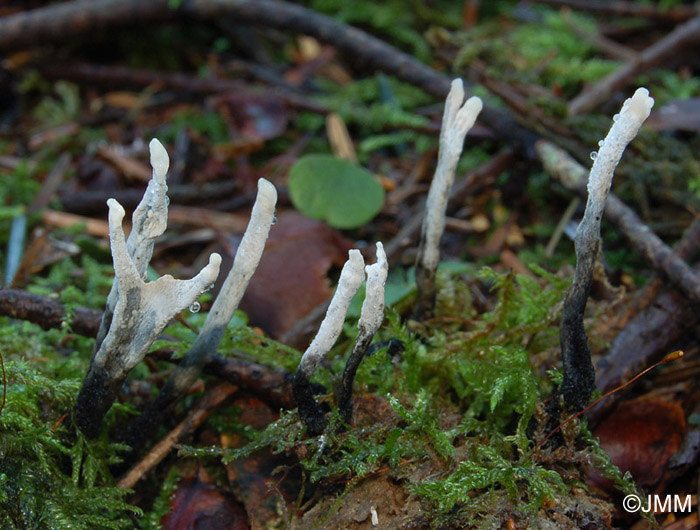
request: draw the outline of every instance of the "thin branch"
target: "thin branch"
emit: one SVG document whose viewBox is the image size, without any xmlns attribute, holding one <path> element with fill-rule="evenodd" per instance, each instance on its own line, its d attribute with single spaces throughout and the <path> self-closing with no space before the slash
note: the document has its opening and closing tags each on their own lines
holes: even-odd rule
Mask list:
<svg viewBox="0 0 700 530">
<path fill-rule="evenodd" d="M 74 39 L 78 35 L 102 32 L 111 27 L 149 23 L 177 18 L 181 16 L 208 21 L 234 17 L 239 23 L 256 24 L 308 35 L 335 46 L 346 58 L 362 68 L 384 72 L 416 86 L 440 99 L 446 98 L 450 87 L 450 79 L 407 54 L 359 29 L 347 25 L 305 7 L 276 0 L 193 0 L 185 2 L 177 8 L 170 8 L 170 0 L 75 0 L 20 13 L 0 19 L 0 51 L 8 51 L 50 42 L 63 42 Z M 480 115 L 480 121 L 490 127 L 497 136 L 517 148 L 525 148 L 528 153 L 536 135 L 519 125 L 508 111 L 486 106 Z"/>
<path fill-rule="evenodd" d="M 692 268 L 658 237 L 633 210 L 628 207 L 614 194 L 610 194 L 605 205 L 604 214 L 630 242 L 633 247 L 659 271 L 663 273 L 693 304 L 700 307 L 700 277 L 693 272 Z M 562 149 L 547 141 L 537 141 L 536 151 L 546 171 L 556 178 L 568 189 L 583 197 L 586 197 L 586 178 L 587 170 Z"/>
<path fill-rule="evenodd" d="M 117 486 L 126 489 L 132 489 L 146 474 L 163 460 L 171 450 L 173 445 L 182 441 L 189 436 L 213 413 L 214 409 L 220 405 L 238 390 L 236 386 L 227 383 L 223 383 L 208 392 L 188 415 L 185 419 L 172 430 L 137 464 L 118 481 Z"/>
<path fill-rule="evenodd" d="M 700 15 L 679 26 L 665 37 L 658 40 L 620 68 L 593 85 L 583 91 L 568 104 L 568 115 L 582 114 L 592 110 L 610 98 L 615 91 L 623 87 L 638 74 L 655 66 L 687 44 L 700 39 Z"/>
<path fill-rule="evenodd" d="M 667 9 L 662 9 L 654 5 L 644 5 L 636 2 L 622 1 L 570 0 L 531 0 L 537 3 L 565 7 L 569 7 L 574 9 L 621 16 L 660 19 L 679 21 L 685 21 L 697 15 L 698 11 L 696 7 L 683 5 Z"/>
<path fill-rule="evenodd" d="M 295 405 L 291 390 L 291 373 L 243 359 L 213 355 L 204 366 L 204 370 L 208 375 L 222 379 L 236 385 L 242 390 L 258 397 L 274 408 L 292 409 Z M 66 317 L 66 310 L 60 302 L 49 298 L 19 290 L 0 289 L 0 316 L 6 316 L 35 323 L 44 329 L 61 328 Z M 86 308 L 77 308 L 73 313 L 71 329 L 74 333 L 87 337 L 95 337 L 99 328 L 101 312 Z M 153 352 L 152 357 L 177 364 L 181 361 L 163 352 Z"/>
<path fill-rule="evenodd" d="M 43 329 L 59 328 L 63 326 L 68 316 L 65 308 L 59 301 L 17 289 L 0 289 L 0 315 L 21 320 L 29 321 L 37 324 Z M 70 321 L 70 328 L 76 334 L 89 337 L 95 337 L 99 328 L 101 315 L 100 311 L 84 308 L 77 308 L 72 313 Z"/>
</svg>

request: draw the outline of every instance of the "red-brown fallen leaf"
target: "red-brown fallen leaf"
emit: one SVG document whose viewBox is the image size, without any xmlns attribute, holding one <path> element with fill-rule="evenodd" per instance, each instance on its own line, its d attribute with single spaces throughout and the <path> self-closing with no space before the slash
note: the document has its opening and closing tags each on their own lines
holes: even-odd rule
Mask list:
<svg viewBox="0 0 700 530">
<path fill-rule="evenodd" d="M 310 219 L 294 211 L 280 213 L 278 222 L 272 229 L 260 264 L 249 285 L 240 307 L 249 315 L 251 324 L 258 326 L 274 337 L 280 336 L 314 308 L 331 296 L 332 292 L 326 274 L 332 265 L 342 266 L 353 243 L 343 237 L 341 233 L 322 222 Z"/>
<path fill-rule="evenodd" d="M 594 433 L 600 440 L 600 445 L 622 472 L 630 471 L 636 483 L 642 486 L 650 486 L 658 483 L 662 476 L 669 458 L 677 452 L 682 442 L 686 427 L 684 412 L 678 404 L 661 401 L 657 399 L 640 399 L 620 403 L 615 409 L 600 425 Z M 594 472 L 591 476 L 592 482 L 603 489 L 609 489 L 610 483 Z"/>
<path fill-rule="evenodd" d="M 297 459 L 287 454 L 273 454 L 268 447 L 245 457 L 237 459 L 225 465 L 231 488 L 237 499 L 244 505 L 249 518 L 249 523 L 252 530 L 261 530 L 271 527 L 272 521 L 281 521 L 280 507 L 285 506 L 287 510 L 293 507 L 302 488 L 302 479 Z M 239 421 L 261 431 L 270 423 L 278 418 L 279 414 L 263 402 L 253 397 L 240 397 L 232 405 L 240 409 Z M 226 448 L 242 447 L 247 441 L 237 433 L 221 434 L 221 445 Z"/>
<path fill-rule="evenodd" d="M 249 530 L 247 513 L 240 503 L 235 500 L 231 494 L 208 483 L 200 478 L 183 481 L 179 486 L 171 503 L 171 510 L 162 521 L 162 530 Z"/>
</svg>

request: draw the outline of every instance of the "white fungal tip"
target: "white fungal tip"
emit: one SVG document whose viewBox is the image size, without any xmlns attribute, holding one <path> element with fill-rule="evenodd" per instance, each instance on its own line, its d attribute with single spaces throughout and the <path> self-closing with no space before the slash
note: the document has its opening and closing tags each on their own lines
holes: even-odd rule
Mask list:
<svg viewBox="0 0 700 530">
<path fill-rule="evenodd" d="M 477 96 L 472 96 L 464 103 L 463 109 L 469 109 L 469 113 L 470 112 L 478 114 L 483 108 L 483 101 Z"/>
<path fill-rule="evenodd" d="M 210 266 L 214 266 L 218 268 L 222 262 L 222 258 L 220 254 L 216 253 L 212 253 L 210 256 L 209 263 Z"/>
<path fill-rule="evenodd" d="M 110 198 L 107 203 L 109 210 L 109 221 L 110 225 L 121 225 L 123 219 L 125 215 L 125 210 L 121 205 L 116 199 Z"/>
<path fill-rule="evenodd" d="M 163 183 L 169 167 L 169 157 L 166 150 L 162 144 L 158 139 L 153 138 L 149 144 L 150 154 L 150 161 L 154 171 L 154 176 L 158 182 Z"/>
<path fill-rule="evenodd" d="M 634 95 L 625 102 L 625 107 L 623 107 L 623 112 L 633 113 L 638 120 L 642 123 L 648 117 L 654 104 L 654 99 L 649 96 L 649 92 L 645 87 L 640 87 L 635 91 Z"/>
<path fill-rule="evenodd" d="M 376 250 L 377 262 L 383 264 L 387 262 L 387 259 L 385 251 L 382 242 L 377 242 L 376 245 Z"/>
<path fill-rule="evenodd" d="M 350 249 L 349 254 L 347 265 L 353 270 L 364 267 L 364 260 L 361 253 L 358 249 Z"/>
<path fill-rule="evenodd" d="M 451 87 L 446 99 L 445 109 L 443 119 L 443 121 L 447 120 L 448 122 L 452 120 L 461 106 L 464 100 L 464 91 L 462 79 L 456 78 L 451 83 Z"/>
<path fill-rule="evenodd" d="M 461 143 L 468 130 L 472 128 L 477 118 L 483 107 L 483 102 L 478 96 L 471 96 L 464 104 L 457 113 L 455 121 L 460 131 Z"/>
<path fill-rule="evenodd" d="M 209 264 L 201 270 L 197 276 L 201 285 L 209 286 L 216 281 L 216 279 L 219 275 L 219 268 L 221 265 L 221 256 L 215 252 L 209 256 Z"/>
<path fill-rule="evenodd" d="M 461 93 L 461 98 L 459 98 L 459 103 L 461 104 L 463 100 L 464 95 L 463 94 L 464 89 L 463 86 L 463 82 L 461 78 L 454 78 L 451 83 L 450 94 L 454 94 L 456 96 Z"/>
<path fill-rule="evenodd" d="M 277 198 L 277 192 L 275 186 L 271 182 L 261 177 L 258 181 L 258 192 L 259 196 L 265 200 L 271 201 L 276 204 Z"/>
<path fill-rule="evenodd" d="M 381 242 L 376 242 L 376 261 L 373 265 L 368 265 L 365 269 L 367 275 L 366 294 L 362 307 L 358 326 L 373 334 L 378 330 L 382 323 L 384 315 L 384 290 L 388 272 L 388 264 L 385 251 Z"/>
<path fill-rule="evenodd" d="M 202 282 L 208 285 L 213 283 L 218 276 L 219 271 L 222 260 L 222 257 L 217 253 L 212 253 L 210 256 L 208 265 L 200 272 Z"/>
</svg>

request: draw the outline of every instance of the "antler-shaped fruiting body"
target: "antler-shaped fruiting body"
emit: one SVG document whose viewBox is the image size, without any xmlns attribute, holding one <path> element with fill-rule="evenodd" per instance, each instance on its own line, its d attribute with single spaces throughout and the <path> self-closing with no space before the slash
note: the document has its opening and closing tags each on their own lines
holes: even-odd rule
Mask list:
<svg viewBox="0 0 700 530">
<path fill-rule="evenodd" d="M 382 243 L 376 242 L 376 263 L 365 267 L 367 278 L 365 299 L 362 306 L 360 318 L 358 324 L 359 332 L 355 344 L 346 364 L 344 371 L 338 399 L 338 406 L 341 416 L 346 422 L 350 422 L 352 414 L 352 386 L 357 369 L 368 350 L 374 336 L 383 322 L 384 314 L 384 294 L 388 271 L 388 261 Z"/>
<path fill-rule="evenodd" d="M 75 405 L 75 423 L 89 437 L 97 436 L 103 418 L 113 402 L 128 372 L 143 359 L 151 345 L 174 316 L 188 307 L 213 284 L 218 274 L 221 258 L 219 254 L 212 254 L 206 267 L 196 276 L 189 280 L 177 280 L 168 274 L 153 282 L 144 282 L 142 268 L 145 272 L 152 250 L 153 239 L 164 231 L 166 221 L 162 219 L 164 201 L 145 198 L 145 208 L 134 219 L 139 221 L 139 234 L 134 236 L 134 248 L 129 250 L 121 224 L 125 213 L 123 207 L 114 199 L 108 200 L 110 241 L 113 259 L 117 292 L 112 318 L 106 334 L 94 356 Z M 146 194 L 160 195 L 159 185 L 164 187 L 164 176 L 167 169 L 167 155 L 158 141 L 151 142 L 154 164 L 154 186 L 149 185 Z"/>
<path fill-rule="evenodd" d="M 153 138 L 149 144 L 151 164 L 153 168 L 153 175 L 148 184 L 142 199 L 132 215 L 132 228 L 127 241 L 127 250 L 132 259 L 142 279 L 146 277 L 147 268 L 152 255 L 155 239 L 164 233 L 167 226 L 168 206 L 166 176 L 169 166 L 169 158 L 167 152 L 159 140 Z M 118 282 L 115 281 L 108 296 L 94 348 L 95 352 L 99 349 L 109 330 L 118 297 Z"/>
<path fill-rule="evenodd" d="M 483 106 L 481 99 L 475 96 L 470 98 L 463 104 L 464 98 L 463 84 L 461 79 L 454 79 L 446 101 L 439 143 L 438 162 L 428 195 L 419 248 L 416 263 L 416 278 L 418 293 L 416 316 L 420 319 L 430 318 L 433 314 L 435 301 L 435 275 L 439 260 L 439 245 L 444 231 L 446 206 L 455 175 L 456 167 L 462 152 L 465 137 L 474 124 Z"/>
<path fill-rule="evenodd" d="M 349 258 L 342 269 L 337 288 L 324 318 L 315 337 L 303 355 L 294 378 L 292 386 L 294 395 L 299 411 L 300 416 L 307 427 L 308 432 L 313 435 L 321 434 L 325 426 L 325 418 L 321 408 L 314 398 L 310 384 L 310 380 L 317 366 L 334 345 L 340 334 L 350 304 L 355 294 L 365 279 L 364 266 L 364 261 L 359 250 L 354 249 L 349 251 Z"/>
<path fill-rule="evenodd" d="M 247 229 L 236 252 L 233 264 L 195 342 L 185 355 L 173 374 L 156 398 L 147 408 L 128 428 L 124 440 L 133 447 L 140 446 L 150 435 L 170 406 L 183 397 L 196 380 L 209 356 L 215 352 L 236 309 L 260 261 L 271 227 L 274 222 L 277 193 L 274 185 L 261 178 L 258 182 L 258 192 Z"/>
<path fill-rule="evenodd" d="M 566 408 L 572 411 L 582 410 L 587 404 L 595 387 L 595 376 L 583 323 L 583 317 L 592 281 L 595 262 L 600 243 L 600 227 L 603 212 L 615 170 L 627 145 L 637 134 L 642 124 L 649 115 L 654 103 L 646 88 L 639 88 L 632 97 L 626 100 L 619 115 L 613 118 L 613 124 L 606 138 L 599 143 L 599 152 L 592 156 L 594 162 L 590 172 L 588 184 L 588 198 L 584 216 L 578 227 L 575 239 L 577 262 L 574 279 L 566 296 L 560 332 L 564 376 L 560 391 Z"/>
</svg>

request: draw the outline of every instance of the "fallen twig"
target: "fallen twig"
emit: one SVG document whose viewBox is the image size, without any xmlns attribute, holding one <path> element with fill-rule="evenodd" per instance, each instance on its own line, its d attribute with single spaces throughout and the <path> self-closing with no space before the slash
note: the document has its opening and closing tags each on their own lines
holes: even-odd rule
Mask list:
<svg viewBox="0 0 700 530">
<path fill-rule="evenodd" d="M 440 99 L 444 99 L 449 91 L 451 79 L 409 55 L 359 29 L 347 25 L 305 7 L 276 0 L 195 0 L 183 3 L 177 8 L 170 8 L 170 0 L 95 0 L 87 1 L 75 0 L 20 13 L 0 19 L 0 51 L 9 51 L 48 42 L 59 42 L 74 38 L 78 35 L 104 30 L 109 27 L 158 21 L 187 16 L 197 19 L 216 20 L 233 17 L 240 23 L 258 24 L 308 35 L 334 46 L 349 59 L 361 67 L 385 72 L 418 87 Z M 498 137 L 517 147 L 525 147 L 527 153 L 537 136 L 520 126 L 507 111 L 486 105 L 480 115 L 480 121 L 488 125 Z"/>
<path fill-rule="evenodd" d="M 88 215 L 97 214 L 104 215 L 107 210 L 106 202 L 108 198 L 114 198 L 127 209 L 134 209 L 142 199 L 143 189 L 131 188 L 106 192 L 102 191 L 88 191 L 76 192 L 62 196 L 61 200 L 64 210 L 75 214 Z M 237 191 L 239 186 L 234 181 L 226 182 L 180 185 L 169 187 L 168 195 L 172 204 L 190 204 L 195 203 L 200 204 L 207 201 L 216 200 L 233 195 Z M 250 197 L 246 197 L 240 201 L 247 204 Z"/>
<path fill-rule="evenodd" d="M 677 6 L 667 9 L 660 8 L 656 5 L 646 5 L 635 2 L 625 1 L 616 1 L 612 2 L 608 1 L 582 0 L 534 0 L 535 3 L 545 4 L 555 6 L 568 7 L 579 10 L 623 16 L 639 17 L 681 21 L 685 21 L 697 15 L 698 11 L 696 7 L 688 5 Z"/>
<path fill-rule="evenodd" d="M 11 289 L 0 289 L 0 315 L 32 322 L 37 324 L 44 329 L 61 328 L 67 317 L 65 307 L 58 301 L 21 290 Z M 96 336 L 100 323 L 101 311 L 84 308 L 77 308 L 73 313 L 70 322 L 71 330 L 80 335 L 91 337 Z"/>
<path fill-rule="evenodd" d="M 627 206 L 611 192 L 606 203 L 604 214 L 625 236 L 636 250 L 650 262 L 656 269 L 660 271 L 693 303 L 700 306 L 700 279 L 693 271 L 690 266 L 669 247 Z M 568 189 L 582 196 L 586 195 L 586 178 L 587 170 L 576 161 L 568 153 L 551 143 L 543 140 L 537 142 L 535 148 L 546 170 L 555 177 Z"/>
<path fill-rule="evenodd" d="M 295 406 L 292 396 L 290 383 L 291 375 L 287 372 L 247 360 L 213 355 L 204 366 L 205 373 L 225 380 L 236 385 L 242 390 L 258 397 L 273 407 L 290 409 Z M 24 291 L 11 289 L 0 289 L 0 315 L 32 322 L 45 329 L 60 328 L 66 317 L 66 311 L 62 304 L 56 300 Z M 72 314 L 71 329 L 74 333 L 88 337 L 96 337 L 102 312 L 86 308 L 77 308 Z M 177 363 L 167 352 L 156 352 L 149 354 L 160 360 Z"/>
<path fill-rule="evenodd" d="M 700 317 L 687 305 L 687 299 L 676 290 L 668 290 L 660 292 L 665 283 L 657 278 L 645 287 L 643 291 L 637 296 L 633 307 L 627 312 L 636 311 L 634 315 L 624 315 L 622 320 L 616 323 L 613 327 L 622 328 L 612 341 L 608 353 L 597 365 L 597 384 L 600 391 L 605 393 L 653 362 L 659 354 L 671 348 L 672 344 L 697 325 Z M 674 249 L 681 259 L 686 259 L 700 247 L 700 217 L 693 222 Z M 588 415 L 590 424 L 596 424 L 624 396 L 624 392 L 617 392 L 608 399 L 592 409 Z M 695 266 L 694 271 L 700 274 L 700 267 Z"/>
<path fill-rule="evenodd" d="M 156 445 L 128 472 L 121 478 L 117 484 L 120 488 L 130 489 L 153 468 L 165 458 L 175 444 L 189 436 L 210 416 L 215 409 L 238 390 L 236 386 L 224 382 L 207 393 L 187 416 Z"/>
<path fill-rule="evenodd" d="M 39 67 L 40 72 L 48 78 L 65 79 L 80 82 L 89 82 L 91 87 L 97 85 L 106 87 L 125 86 L 144 88 L 150 86 L 156 86 L 162 89 L 176 90 L 192 95 L 225 93 L 223 92 L 272 95 L 278 97 L 293 107 L 321 114 L 329 112 L 326 107 L 288 88 L 252 86 L 239 80 L 215 78 L 205 78 L 179 73 L 169 73 L 149 71 L 117 66 L 106 66 L 81 63 L 63 65 L 43 65 Z"/>
<path fill-rule="evenodd" d="M 609 100 L 614 91 L 622 87 L 636 75 L 656 65 L 683 46 L 693 41 L 700 39 L 700 15 L 679 26 L 665 37 L 658 40 L 620 68 L 593 85 L 583 91 L 571 101 L 568 106 L 569 115 L 581 114 L 590 111 L 603 102 Z"/>
</svg>

